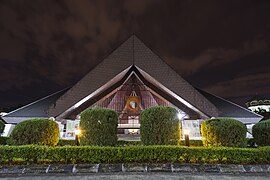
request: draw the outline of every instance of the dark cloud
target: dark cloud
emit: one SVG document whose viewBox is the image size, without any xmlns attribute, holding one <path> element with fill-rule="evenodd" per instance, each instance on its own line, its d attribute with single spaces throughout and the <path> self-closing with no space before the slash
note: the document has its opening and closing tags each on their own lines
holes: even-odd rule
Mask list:
<svg viewBox="0 0 270 180">
<path fill-rule="evenodd" d="M 235 1 L 199 1 L 191 0 L 187 1 L 173 0 L 166 1 L 156 0 L 135 1 L 131 0 L 95 0 L 91 1 L 85 0 L 2 0 L 0 4 L 0 97 L 0 107 L 26 103 L 39 98 L 52 92 L 73 84 L 97 64 L 122 42 L 134 33 L 181 74 L 196 86 L 206 89 L 221 96 L 229 98 L 242 103 L 244 99 L 254 95 L 254 92 L 261 93 L 269 96 L 269 75 L 266 69 L 269 68 L 270 48 L 270 12 L 270 1 L 239 0 Z M 31 89 L 42 88 L 38 92 Z"/>
<path fill-rule="evenodd" d="M 222 95 L 226 94 L 226 98 L 239 103 L 241 102 L 242 105 L 248 100 L 252 98 L 252 96 L 259 94 L 266 97 L 268 96 L 269 98 L 270 80 L 269 82 L 270 73 L 266 71 L 266 73 L 255 74 L 244 76 L 237 77 L 233 79 L 216 83 L 216 84 L 208 86 L 206 90 L 210 92 L 214 92 L 218 95 Z"/>
<path fill-rule="evenodd" d="M 14 61 L 22 66 L 27 66 L 32 71 L 36 71 L 39 75 L 47 78 L 56 83 L 63 85 L 67 84 L 73 76 L 80 76 L 99 62 L 97 58 L 104 48 L 108 48 L 110 42 L 113 42 L 117 36 L 118 31 L 120 27 L 120 23 L 117 19 L 113 20 L 107 12 L 102 10 L 103 4 L 98 1 L 95 3 L 90 3 L 90 1 L 67 1 L 59 3 L 54 3 L 54 1 L 24 1 L 24 3 L 18 3 L 7 1 L 1 5 L 1 23 L 3 27 L 1 42 L 1 57 L 3 64 L 5 60 Z M 11 89 L 15 84 L 10 84 Z M 9 82 L 14 83 L 14 81 Z"/>
</svg>

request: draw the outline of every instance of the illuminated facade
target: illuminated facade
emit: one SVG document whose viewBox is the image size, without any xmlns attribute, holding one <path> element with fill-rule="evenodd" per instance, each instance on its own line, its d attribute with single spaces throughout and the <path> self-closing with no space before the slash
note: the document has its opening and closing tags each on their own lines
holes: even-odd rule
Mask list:
<svg viewBox="0 0 270 180">
<path fill-rule="evenodd" d="M 80 113 L 87 108 L 96 107 L 101 107 L 113 109 L 118 113 L 119 117 L 119 125 L 118 123 L 119 134 L 139 133 L 140 125 L 139 115 L 141 111 L 149 107 L 156 106 L 168 106 L 176 108 L 178 111 L 179 119 L 184 127 L 193 128 L 191 137 L 200 137 L 199 126 L 202 121 L 214 117 L 228 117 L 237 119 L 246 124 L 256 123 L 262 118 L 261 116 L 226 100 L 194 87 L 186 81 L 175 71 L 135 36 L 132 36 L 121 45 L 77 83 L 73 87 L 63 90 L 32 103 L 7 114 L 2 118 L 8 123 L 15 124 L 31 117 L 53 117 L 60 125 L 63 137 L 73 136 L 74 131 L 74 127 L 78 125 L 80 117 Z"/>
</svg>

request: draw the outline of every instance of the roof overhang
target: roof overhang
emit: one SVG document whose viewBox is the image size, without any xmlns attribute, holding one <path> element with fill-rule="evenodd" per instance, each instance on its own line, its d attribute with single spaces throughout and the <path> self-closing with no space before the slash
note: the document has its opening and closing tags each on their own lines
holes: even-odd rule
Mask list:
<svg viewBox="0 0 270 180">
<path fill-rule="evenodd" d="M 126 75 L 127 77 L 128 72 L 131 68 L 131 66 L 130 66 L 124 70 L 106 83 L 97 89 L 93 92 L 77 102 L 65 111 L 56 117 L 59 119 L 65 118 L 70 116 L 70 114 L 74 114 L 74 111 L 78 114 L 83 110 L 88 107 L 95 102 L 102 98 L 103 97 L 99 97 L 101 94 L 105 92 L 106 94 L 110 93 L 105 91 L 113 87 L 119 86 L 119 82 L 120 84 L 123 80 Z"/>
<path fill-rule="evenodd" d="M 6 124 L 17 124 L 23 121 L 33 118 L 49 118 L 47 117 L 7 117 L 3 116 L 2 118 L 6 121 Z"/>
<path fill-rule="evenodd" d="M 246 117 L 247 118 L 237 117 L 230 117 L 230 118 L 238 120 L 245 124 L 255 124 L 259 122 L 262 118 L 260 117 L 256 117 L 258 118 L 254 117 L 250 117 L 252 118 Z"/>
<path fill-rule="evenodd" d="M 212 117 L 201 111 L 193 105 L 171 90 L 167 87 L 166 87 L 143 70 L 137 66 L 135 64 L 135 66 L 145 79 L 150 83 L 155 86 L 159 89 L 163 90 L 164 92 L 168 94 L 172 97 L 176 99 L 184 105 L 190 109 L 191 109 L 196 112 L 200 115 L 200 118 L 205 119 L 210 117 Z"/>
<path fill-rule="evenodd" d="M 184 111 L 193 117 L 204 119 L 206 119 L 210 117 L 196 107 L 185 100 L 180 96 L 175 93 L 168 88 L 163 85 L 140 68 L 136 66 L 131 66 L 126 69 L 117 75 L 112 79 L 92 93 L 88 95 L 74 104 L 69 108 L 58 116 L 55 118 L 60 119 L 73 119 L 81 112 L 85 109 L 89 107 L 99 100 L 116 90 L 133 74 L 134 74 L 153 91 L 176 106 L 178 108 Z"/>
</svg>

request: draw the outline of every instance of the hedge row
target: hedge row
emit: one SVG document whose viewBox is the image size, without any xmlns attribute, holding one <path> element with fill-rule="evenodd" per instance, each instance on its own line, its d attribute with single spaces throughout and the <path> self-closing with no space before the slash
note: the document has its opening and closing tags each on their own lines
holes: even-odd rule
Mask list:
<svg viewBox="0 0 270 180">
<path fill-rule="evenodd" d="M 143 146 L 143 145 L 142 141 L 133 141 L 131 140 L 127 141 L 123 140 L 118 140 L 116 146 Z M 68 140 L 60 139 L 57 146 L 76 146 L 75 140 Z M 190 140 L 189 143 L 191 147 L 203 147 L 203 143 L 202 140 Z M 0 145 L 8 145 L 9 143 L 8 144 L 9 137 L 0 137 Z M 255 147 L 255 143 L 253 138 L 251 139 L 246 139 L 248 147 Z M 179 143 L 180 146 L 185 146 L 185 140 L 181 140 Z"/>
<path fill-rule="evenodd" d="M 169 163 L 215 163 L 224 164 L 228 163 L 239 164 L 270 163 L 270 147 L 254 148 L 190 148 L 171 146 L 141 146 L 119 147 L 101 147 L 79 146 L 54 147 L 29 145 L 31 146 L 0 146 L 0 164 L 30 164 L 36 163 L 40 164 L 51 163 L 115 163 Z"/>
</svg>

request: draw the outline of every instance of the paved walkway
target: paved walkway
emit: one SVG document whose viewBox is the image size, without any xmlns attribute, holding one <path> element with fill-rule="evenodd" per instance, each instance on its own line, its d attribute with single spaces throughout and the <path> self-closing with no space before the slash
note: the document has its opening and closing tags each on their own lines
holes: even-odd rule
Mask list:
<svg viewBox="0 0 270 180">
<path fill-rule="evenodd" d="M 195 174 L 169 173 L 109 173 L 105 174 L 89 174 L 77 175 L 79 174 L 73 175 L 68 174 L 60 175 L 44 175 L 36 176 L 38 175 L 28 176 L 12 176 L 0 177 L 1 180 L 14 180 L 18 179 L 27 180 L 128 180 L 146 180 L 144 179 L 151 180 L 165 180 L 163 179 L 170 180 L 218 180 L 255 180 L 269 180 L 270 178 L 270 174 L 261 174 L 257 173 L 247 174 L 205 174 L 206 173 Z"/>
</svg>

